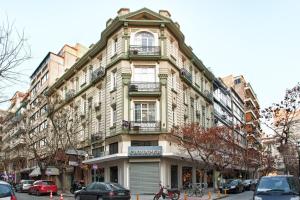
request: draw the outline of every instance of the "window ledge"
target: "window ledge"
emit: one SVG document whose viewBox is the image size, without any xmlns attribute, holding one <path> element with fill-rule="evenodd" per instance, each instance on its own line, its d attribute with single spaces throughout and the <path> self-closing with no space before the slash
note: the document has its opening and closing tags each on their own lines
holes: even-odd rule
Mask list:
<svg viewBox="0 0 300 200">
<path fill-rule="evenodd" d="M 111 56 L 111 59 L 115 59 L 117 56 L 118 55 L 116 51 L 114 54 L 114 55 Z"/>
<path fill-rule="evenodd" d="M 177 94 L 179 93 L 173 88 L 171 88 L 171 91 Z"/>
</svg>

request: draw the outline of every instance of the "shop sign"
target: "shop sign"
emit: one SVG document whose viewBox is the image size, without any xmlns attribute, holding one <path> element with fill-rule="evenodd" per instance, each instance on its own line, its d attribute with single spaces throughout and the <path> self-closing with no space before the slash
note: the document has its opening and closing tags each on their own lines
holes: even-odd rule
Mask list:
<svg viewBox="0 0 300 200">
<path fill-rule="evenodd" d="M 131 157 L 160 157 L 162 154 L 162 146 L 129 146 L 128 149 L 128 156 Z"/>
<path fill-rule="evenodd" d="M 97 170 L 98 169 L 98 165 L 97 164 L 93 164 L 92 167 L 92 169 Z"/>
<path fill-rule="evenodd" d="M 69 161 L 69 165 L 72 166 L 78 166 L 79 165 L 77 161 Z"/>
</svg>

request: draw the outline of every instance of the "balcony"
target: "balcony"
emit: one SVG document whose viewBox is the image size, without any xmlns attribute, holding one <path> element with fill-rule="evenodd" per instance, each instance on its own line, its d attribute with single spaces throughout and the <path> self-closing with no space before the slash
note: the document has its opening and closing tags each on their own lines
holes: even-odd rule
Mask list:
<svg viewBox="0 0 300 200">
<path fill-rule="evenodd" d="M 101 152 L 93 152 L 93 154 L 92 154 L 94 158 L 101 157 L 103 157 L 109 155 L 109 151 L 103 151 Z"/>
<path fill-rule="evenodd" d="M 192 74 L 184 68 L 181 68 L 180 71 L 180 75 L 182 79 L 183 77 L 183 80 L 187 82 L 187 83 L 192 85 L 193 83 L 193 81 Z"/>
<path fill-rule="evenodd" d="M 160 82 L 131 82 L 129 85 L 129 96 L 154 96 L 156 97 L 161 95 L 161 91 Z"/>
<path fill-rule="evenodd" d="M 99 132 L 93 133 L 91 135 L 91 143 L 94 143 L 104 139 L 103 136 L 103 132 L 101 131 L 97 131 Z"/>
<path fill-rule="evenodd" d="M 102 67 L 100 67 L 96 69 L 92 74 L 91 81 L 93 82 L 98 80 L 102 78 L 105 74 L 105 69 Z"/>
<path fill-rule="evenodd" d="M 150 58 L 155 59 L 159 58 L 161 54 L 160 50 L 160 46 L 141 46 L 131 45 L 129 48 L 129 57 L 132 58 Z"/>
<path fill-rule="evenodd" d="M 18 138 L 14 140 L 12 140 L 10 147 L 11 145 L 11 149 L 15 148 L 22 145 L 25 145 L 26 143 L 24 138 Z"/>
<path fill-rule="evenodd" d="M 74 89 L 71 89 L 67 91 L 65 95 L 65 101 L 67 101 L 71 99 L 75 96 L 75 92 L 76 93 Z"/>
<path fill-rule="evenodd" d="M 206 91 L 205 89 L 203 93 L 206 98 L 212 102 L 213 100 L 213 94 L 207 90 Z"/>
<path fill-rule="evenodd" d="M 156 132 L 160 132 L 161 128 L 161 122 L 159 121 L 131 121 L 128 123 L 128 127 L 127 127 L 131 133 L 139 133 Z"/>
</svg>

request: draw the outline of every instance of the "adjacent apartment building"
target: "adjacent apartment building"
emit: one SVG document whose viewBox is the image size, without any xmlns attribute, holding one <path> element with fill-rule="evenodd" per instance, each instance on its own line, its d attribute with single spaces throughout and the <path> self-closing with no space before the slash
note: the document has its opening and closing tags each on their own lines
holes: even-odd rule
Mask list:
<svg viewBox="0 0 300 200">
<path fill-rule="evenodd" d="M 213 95 L 214 99 L 213 103 L 214 111 L 214 124 L 217 126 L 223 126 L 232 129 L 232 134 L 234 134 L 234 139 L 241 149 L 241 152 L 246 149 L 247 141 L 247 136 L 243 128 L 245 125 L 244 101 L 241 98 L 235 91 L 232 87 L 227 87 L 220 78 L 216 78 L 213 83 L 214 91 Z M 242 174 L 244 174 L 242 166 L 239 166 L 228 174 L 223 173 L 223 177 L 231 178 L 238 177 Z"/>
<path fill-rule="evenodd" d="M 26 168 L 27 151 L 24 151 L 23 147 L 26 145 L 24 135 L 24 125 L 23 121 L 24 117 L 24 111 L 26 107 L 28 97 L 28 93 L 25 93 L 17 91 L 11 99 L 10 102 L 10 106 L 6 114 L 3 119 L 1 131 L 2 135 L 2 143 L 1 150 L 2 152 L 1 161 L 3 164 L 2 178 L 9 178 L 14 180 L 18 180 L 21 175 L 22 169 Z"/>
<path fill-rule="evenodd" d="M 261 145 L 261 132 L 260 121 L 259 116 L 260 118 L 259 110 L 260 108 L 257 96 L 251 86 L 241 74 L 241 76 L 237 76 L 229 75 L 229 76 L 222 78 L 223 82 L 229 87 L 233 88 L 236 92 L 241 98 L 244 102 L 245 112 L 245 119 L 246 123 L 245 125 L 245 129 L 247 133 L 247 148 L 257 150 Z"/>
<path fill-rule="evenodd" d="M 186 123 L 197 122 L 204 127 L 211 127 L 213 123 L 213 85 L 214 75 L 208 70 L 185 42 L 179 24 L 171 20 L 169 11 L 161 10 L 157 13 L 145 8 L 132 12 L 128 8 L 123 8 L 118 11 L 118 17 L 107 21 L 106 29 L 102 32 L 100 40 L 93 46 L 49 88 L 47 95 L 51 97 L 60 96 L 63 100 L 59 107 L 65 107 L 76 112 L 75 116 L 81 118 L 81 130 L 76 136 L 79 141 L 77 148 L 86 152 L 88 156 L 82 165 L 74 165 L 74 173 L 77 178 L 84 178 L 86 182 L 95 181 L 108 181 L 117 182 L 128 188 L 134 193 L 154 193 L 158 188 L 158 183 L 180 188 L 188 182 L 212 182 L 212 172 L 205 173 L 191 164 L 188 157 L 180 152 L 170 136 L 170 129 Z"/>
</svg>

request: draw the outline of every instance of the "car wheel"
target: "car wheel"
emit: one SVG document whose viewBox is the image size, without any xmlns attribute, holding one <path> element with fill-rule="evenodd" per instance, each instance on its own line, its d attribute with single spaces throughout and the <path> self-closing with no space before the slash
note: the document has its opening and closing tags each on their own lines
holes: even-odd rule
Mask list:
<svg viewBox="0 0 300 200">
<path fill-rule="evenodd" d="M 75 195 L 75 200 L 80 200 L 80 196 L 78 194 L 76 197 Z"/>
</svg>

